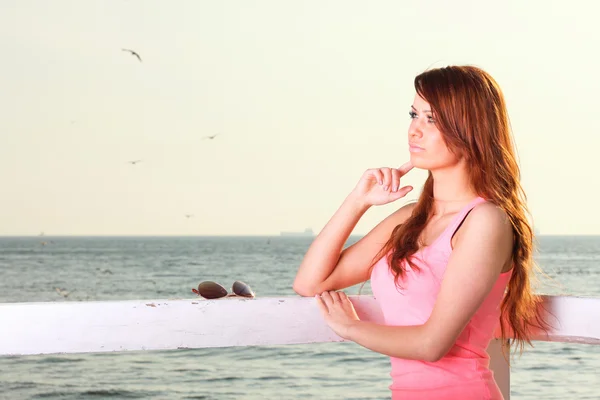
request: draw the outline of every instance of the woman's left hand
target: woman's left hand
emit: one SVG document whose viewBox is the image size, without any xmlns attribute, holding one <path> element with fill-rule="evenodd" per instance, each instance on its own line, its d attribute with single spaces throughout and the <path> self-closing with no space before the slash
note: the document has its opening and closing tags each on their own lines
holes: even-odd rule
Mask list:
<svg viewBox="0 0 600 400">
<path fill-rule="evenodd" d="M 349 330 L 353 324 L 360 320 L 355 310 L 353 305 L 344 292 L 329 291 L 316 296 L 317 303 L 327 324 L 336 334 L 344 339 L 349 339 Z"/>
</svg>

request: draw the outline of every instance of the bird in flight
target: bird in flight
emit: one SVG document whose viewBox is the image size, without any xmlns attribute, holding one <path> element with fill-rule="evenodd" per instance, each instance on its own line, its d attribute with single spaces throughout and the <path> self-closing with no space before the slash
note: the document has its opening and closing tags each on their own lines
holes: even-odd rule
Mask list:
<svg viewBox="0 0 600 400">
<path fill-rule="evenodd" d="M 129 49 L 124 49 L 123 47 L 122 51 L 126 51 L 130 53 L 134 56 L 137 57 L 140 62 L 142 62 L 142 60 L 139 54 L 133 50 Z"/>
<path fill-rule="evenodd" d="M 133 165 L 136 165 L 138 163 L 142 161 L 143 160 L 131 160 L 133 161 L 129 161 L 127 162 Z"/>
<path fill-rule="evenodd" d="M 219 133 L 212 135 L 203 137 L 203 139 L 208 139 L 212 140 L 213 139 L 220 134 L 217 134 Z"/>
</svg>

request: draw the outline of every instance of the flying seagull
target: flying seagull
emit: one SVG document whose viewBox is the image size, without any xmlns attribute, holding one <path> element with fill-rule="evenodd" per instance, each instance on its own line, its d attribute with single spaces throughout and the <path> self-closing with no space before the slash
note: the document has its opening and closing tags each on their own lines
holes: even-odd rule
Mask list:
<svg viewBox="0 0 600 400">
<path fill-rule="evenodd" d="M 129 161 L 127 162 L 133 165 L 136 165 L 138 163 L 142 161 L 143 160 L 134 160 L 133 161 Z"/>
<path fill-rule="evenodd" d="M 129 49 L 124 49 L 123 47 L 122 51 L 126 51 L 130 53 L 134 56 L 137 57 L 140 62 L 142 62 L 142 60 L 139 54 L 133 50 Z"/>
<path fill-rule="evenodd" d="M 220 132 L 218 133 L 213 134 L 215 135 L 205 136 L 201 139 L 208 139 L 212 140 L 221 134 Z"/>
</svg>

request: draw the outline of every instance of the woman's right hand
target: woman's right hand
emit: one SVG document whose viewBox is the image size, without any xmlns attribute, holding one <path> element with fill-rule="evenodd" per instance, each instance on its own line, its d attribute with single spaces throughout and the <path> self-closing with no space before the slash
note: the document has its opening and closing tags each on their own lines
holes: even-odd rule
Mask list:
<svg viewBox="0 0 600 400">
<path fill-rule="evenodd" d="M 400 187 L 400 178 L 410 171 L 413 167 L 410 161 L 396 169 L 389 168 L 368 169 L 362 176 L 352 193 L 353 196 L 361 201 L 365 206 L 380 205 L 384 205 L 397 200 L 403 197 L 414 188 L 411 186 Z"/>
</svg>

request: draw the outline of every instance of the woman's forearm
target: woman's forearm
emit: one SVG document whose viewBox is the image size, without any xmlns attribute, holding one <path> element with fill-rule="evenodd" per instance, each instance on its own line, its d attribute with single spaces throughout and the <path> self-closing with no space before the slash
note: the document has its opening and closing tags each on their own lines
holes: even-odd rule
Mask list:
<svg viewBox="0 0 600 400">
<path fill-rule="evenodd" d="M 351 193 L 344 201 L 340 207 L 313 241 L 299 267 L 293 286 L 295 291 L 307 293 L 327 279 L 336 267 L 345 243 L 360 219 L 369 208 L 358 198 Z"/>
<path fill-rule="evenodd" d="M 393 357 L 406 359 L 421 360 L 433 362 L 439 359 L 439 352 L 436 347 L 430 341 L 425 325 L 405 326 L 387 326 L 364 321 L 355 321 L 348 329 L 347 338 L 370 350 Z"/>
</svg>

